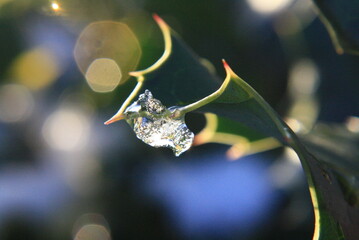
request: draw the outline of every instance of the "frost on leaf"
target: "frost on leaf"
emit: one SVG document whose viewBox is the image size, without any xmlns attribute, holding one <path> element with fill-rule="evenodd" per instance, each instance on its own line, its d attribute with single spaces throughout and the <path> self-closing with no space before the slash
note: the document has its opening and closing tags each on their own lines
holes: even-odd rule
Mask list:
<svg viewBox="0 0 359 240">
<path fill-rule="evenodd" d="M 145 90 L 145 93 L 141 94 L 138 99 L 125 110 L 125 115 L 128 123 L 130 124 L 138 138 L 147 144 L 154 147 L 166 147 L 171 148 L 176 156 L 178 156 L 189 149 L 191 146 L 193 141 L 194 135 L 185 124 L 184 117 L 178 118 L 173 118 L 174 112 L 177 108 L 171 108 L 167 109 L 160 101 L 154 98 L 149 90 Z"/>
</svg>

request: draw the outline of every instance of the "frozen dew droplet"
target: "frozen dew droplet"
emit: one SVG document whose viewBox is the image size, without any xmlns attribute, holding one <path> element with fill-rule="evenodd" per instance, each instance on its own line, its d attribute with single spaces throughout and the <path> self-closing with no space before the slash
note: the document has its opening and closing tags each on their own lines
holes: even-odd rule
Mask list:
<svg viewBox="0 0 359 240">
<path fill-rule="evenodd" d="M 132 126 L 137 137 L 138 138 L 147 144 L 154 147 L 166 147 L 171 148 L 176 156 L 178 156 L 189 149 L 192 144 L 194 136 L 193 132 L 190 131 L 186 125 L 183 117 L 176 119 L 172 118 L 171 113 L 177 109 L 175 108 L 167 109 L 160 101 L 154 98 L 149 90 L 145 90 L 145 92 L 139 96 L 138 100 L 128 107 L 125 112 L 127 122 Z"/>
</svg>

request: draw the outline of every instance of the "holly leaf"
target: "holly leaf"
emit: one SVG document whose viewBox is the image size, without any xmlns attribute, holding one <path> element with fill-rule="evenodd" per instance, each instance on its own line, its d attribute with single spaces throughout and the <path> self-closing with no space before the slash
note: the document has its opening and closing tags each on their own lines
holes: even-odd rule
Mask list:
<svg viewBox="0 0 359 240">
<path fill-rule="evenodd" d="M 228 159 L 233 160 L 237 159 L 244 156 L 272 149 L 283 146 L 279 141 L 272 137 L 267 137 L 262 133 L 252 129 L 240 122 L 232 120 L 228 118 L 221 117 L 215 114 L 208 112 L 204 114 L 206 119 L 206 125 L 195 137 L 193 145 L 196 146 L 207 143 L 218 143 L 232 146 L 227 150 L 226 154 Z"/>
<path fill-rule="evenodd" d="M 144 89 L 149 89 L 155 97 L 167 106 L 179 105 L 183 105 L 191 103 L 205 97 L 218 89 L 222 81 L 210 72 L 201 62 L 199 58 L 190 50 L 160 17 L 154 14 L 154 18 L 162 32 L 164 41 L 164 51 L 161 57 L 152 65 L 146 69 L 128 73 L 137 79 L 137 84 L 129 96 L 122 105 L 117 113 L 109 120 L 104 124 L 109 124 L 124 119 L 124 111 Z"/>
<path fill-rule="evenodd" d="M 250 133 L 259 133 L 258 138 L 253 141 L 246 137 L 249 143 L 264 140 L 271 140 L 274 146 L 283 145 L 293 148 L 298 155 L 306 175 L 315 214 L 315 228 L 313 236 L 315 240 L 341 239 L 354 240 L 359 218 L 358 210 L 347 202 L 343 194 L 342 186 L 335 173 L 327 161 L 315 157 L 303 144 L 299 139 L 262 97 L 232 70 L 228 64 L 223 60 L 226 76 L 221 85 L 217 77 L 202 64 L 199 57 L 189 50 L 163 20 L 155 15 L 155 19 L 163 33 L 165 49 L 163 55 L 151 66 L 144 70 L 128 73 L 136 78 L 137 85 L 116 114 L 104 124 L 109 124 L 127 117 L 125 111 L 143 89 L 150 89 L 155 97 L 167 106 L 176 105 L 173 111 L 163 113 L 160 117 L 179 119 L 189 112 L 196 111 L 207 113 L 207 119 L 211 118 L 202 135 L 201 143 L 209 142 L 222 137 L 222 142 L 227 144 L 244 143 L 240 138 L 232 138 L 233 142 L 226 142 L 228 135 L 221 135 L 219 122 L 230 121 L 232 126 L 238 126 L 242 129 L 251 129 Z M 239 136 L 235 131 L 231 136 Z"/>
<path fill-rule="evenodd" d="M 344 1 L 340 0 L 314 0 L 318 10 L 320 19 L 321 19 L 328 31 L 336 50 L 338 54 L 346 53 L 355 54 L 359 54 L 359 27 L 358 29 L 359 21 L 359 1 L 355 0 L 348 0 Z"/>
<path fill-rule="evenodd" d="M 345 234 L 346 239 L 356 239 L 359 234 L 359 229 L 354 226 L 359 226 L 359 212 L 358 208 L 359 204 L 359 165 L 358 161 L 359 157 L 359 151 L 358 147 L 359 141 L 359 136 L 358 132 L 350 131 L 347 126 L 336 124 L 326 124 L 320 123 L 309 133 L 300 137 L 301 141 L 305 143 L 310 152 L 315 154 L 316 158 L 323 163 L 325 163 L 326 168 L 331 170 L 330 176 L 323 172 L 323 174 L 330 184 L 325 187 L 328 191 L 324 194 L 325 200 L 328 206 L 332 206 L 331 211 L 333 216 L 338 219 L 342 229 Z M 356 122 L 359 119 L 352 117 L 351 119 Z"/>
</svg>

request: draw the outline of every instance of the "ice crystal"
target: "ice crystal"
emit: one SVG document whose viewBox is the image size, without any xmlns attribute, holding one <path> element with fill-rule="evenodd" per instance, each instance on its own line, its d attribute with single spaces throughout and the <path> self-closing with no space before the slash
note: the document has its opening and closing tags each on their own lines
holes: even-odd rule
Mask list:
<svg viewBox="0 0 359 240">
<path fill-rule="evenodd" d="M 166 147 L 171 148 L 176 156 L 178 156 L 189 149 L 192 144 L 194 136 L 193 132 L 190 131 L 186 125 L 183 117 L 177 119 L 172 117 L 176 108 L 167 109 L 158 99 L 153 98 L 152 94 L 149 90 L 145 90 L 145 92 L 139 96 L 138 100 L 128 107 L 125 112 L 126 118 L 128 122 L 132 127 L 138 138 L 147 144 L 154 147 Z"/>
</svg>

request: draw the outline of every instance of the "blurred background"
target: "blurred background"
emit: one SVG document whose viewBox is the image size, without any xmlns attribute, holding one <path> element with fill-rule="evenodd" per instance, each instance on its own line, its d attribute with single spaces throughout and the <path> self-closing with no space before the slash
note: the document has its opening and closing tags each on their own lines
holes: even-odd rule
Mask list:
<svg viewBox="0 0 359 240">
<path fill-rule="evenodd" d="M 221 59 L 225 58 L 235 72 L 257 90 L 297 133 L 306 133 L 317 121 L 345 123 L 350 131 L 359 131 L 359 94 L 359 60 L 356 56 L 336 54 L 328 34 L 316 14 L 310 0 L 208 0 L 204 1 L 114 0 L 0 0 L 0 239 L 56 240 L 167 239 L 311 239 L 314 225 L 311 203 L 304 175 L 296 155 L 289 149 L 278 148 L 248 156 L 228 158 L 228 146 L 211 143 L 193 148 L 177 159 L 169 149 L 154 149 L 138 140 L 130 127 L 123 121 L 107 126 L 102 124 L 115 113 L 136 83 L 127 73 L 150 66 L 163 52 L 162 34 L 150 15 L 157 13 L 179 34 L 191 49 L 201 57 L 208 67 L 220 77 L 224 78 Z M 201 114 L 189 114 L 187 121 L 190 128 L 197 134 L 206 123 Z"/>
</svg>

